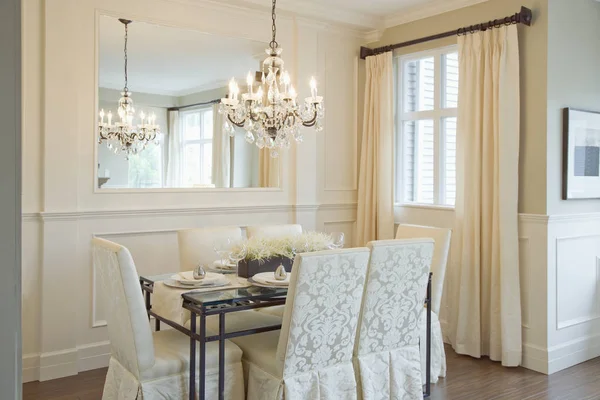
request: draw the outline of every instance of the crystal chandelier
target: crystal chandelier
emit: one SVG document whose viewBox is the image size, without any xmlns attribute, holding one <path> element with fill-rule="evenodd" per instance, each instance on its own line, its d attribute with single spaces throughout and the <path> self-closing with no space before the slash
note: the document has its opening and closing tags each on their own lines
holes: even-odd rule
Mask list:
<svg viewBox="0 0 600 400">
<path fill-rule="evenodd" d="M 283 148 L 289 148 L 292 138 L 299 143 L 303 140 L 300 126 L 311 127 L 315 126 L 317 132 L 322 131 L 321 121 L 324 115 L 323 97 L 317 95 L 317 84 L 313 77 L 310 82 L 311 94 L 301 106 L 296 103 L 297 94 L 291 83 L 291 79 L 288 71 L 284 70 L 284 62 L 280 56 L 282 51 L 276 40 L 276 0 L 272 2 L 272 39 L 266 52 L 268 56 L 263 62 L 261 78 L 257 90 L 254 90 L 255 79 L 252 73 L 248 73 L 247 80 L 248 92 L 240 95 L 240 89 L 234 78 L 229 82 L 229 95 L 221 100 L 219 112 L 227 117 L 223 128 L 231 137 L 235 134 L 235 126 L 246 129 L 246 141 L 250 144 L 254 143 L 260 148 L 269 148 L 271 157 L 275 158 L 279 156 L 279 150 Z"/>
<path fill-rule="evenodd" d="M 128 88 L 128 57 L 127 53 L 128 33 L 128 25 L 133 21 L 124 19 L 119 19 L 120 22 L 124 24 L 125 29 L 124 46 L 124 60 L 125 84 L 119 100 L 117 113 L 120 120 L 113 123 L 113 115 L 110 110 L 106 114 L 102 108 L 99 114 L 100 119 L 98 124 L 99 138 L 98 143 L 106 142 L 108 148 L 112 150 L 116 154 L 125 153 L 127 160 L 130 155 L 138 153 L 145 149 L 150 142 L 158 143 L 157 136 L 160 132 L 160 128 L 156 123 L 156 116 L 153 114 L 146 116 L 143 111 L 140 114 L 140 124 L 134 125 L 134 117 L 135 111 L 132 98 Z"/>
</svg>

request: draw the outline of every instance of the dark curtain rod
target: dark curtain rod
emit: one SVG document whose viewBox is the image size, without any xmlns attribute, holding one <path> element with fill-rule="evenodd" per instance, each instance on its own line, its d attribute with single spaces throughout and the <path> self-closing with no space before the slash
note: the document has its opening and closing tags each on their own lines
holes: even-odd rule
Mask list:
<svg viewBox="0 0 600 400">
<path fill-rule="evenodd" d="M 220 99 L 216 99 L 210 101 L 192 104 L 183 106 L 167 108 L 167 111 L 176 111 L 187 108 L 196 107 L 200 106 L 216 104 L 220 102 L 221 101 Z"/>
<path fill-rule="evenodd" d="M 453 36 L 458 36 L 470 34 L 480 31 L 485 31 L 494 28 L 499 28 L 505 25 L 517 24 L 521 23 L 525 25 L 530 26 L 532 22 L 532 10 L 522 6 L 520 12 L 513 15 L 491 21 L 465 27 L 454 30 L 417 39 L 372 49 L 365 47 L 360 47 L 360 58 L 365 59 L 370 56 L 381 54 L 396 49 Z"/>
</svg>

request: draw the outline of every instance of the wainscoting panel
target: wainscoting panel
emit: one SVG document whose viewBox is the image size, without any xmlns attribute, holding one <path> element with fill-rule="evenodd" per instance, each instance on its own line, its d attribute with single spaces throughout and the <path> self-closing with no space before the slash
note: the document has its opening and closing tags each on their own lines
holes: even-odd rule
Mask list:
<svg viewBox="0 0 600 400">
<path fill-rule="evenodd" d="M 548 342 L 547 346 L 548 358 L 548 370 L 550 374 L 600 355 L 600 214 L 579 214 L 550 216 L 548 228 L 548 321 Z"/>
<path fill-rule="evenodd" d="M 592 235 L 588 236 L 562 237 L 556 239 L 556 324 L 556 329 L 560 330 L 600 318 L 600 274 L 598 263 L 598 249 L 600 249 L 600 235 Z"/>
</svg>

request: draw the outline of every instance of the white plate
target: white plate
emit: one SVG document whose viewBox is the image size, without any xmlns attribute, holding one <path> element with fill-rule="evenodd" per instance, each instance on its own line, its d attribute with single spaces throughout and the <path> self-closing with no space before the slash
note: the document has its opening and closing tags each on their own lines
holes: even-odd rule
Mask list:
<svg viewBox="0 0 600 400">
<path fill-rule="evenodd" d="M 290 286 L 288 285 L 276 285 L 264 284 L 256 281 L 251 278 L 248 278 L 248 282 L 252 284 L 254 286 L 268 288 L 272 289 L 279 288 L 287 289 Z"/>
<path fill-rule="evenodd" d="M 225 280 L 214 284 L 207 285 L 207 284 L 196 286 L 187 285 L 183 285 L 175 280 L 169 279 L 162 282 L 167 286 L 172 288 L 185 289 L 193 290 L 197 289 L 201 289 L 218 288 L 228 286 L 230 285 L 230 282 Z"/>
<path fill-rule="evenodd" d="M 228 262 L 223 263 L 221 260 L 217 260 L 215 261 L 214 261 L 212 266 L 214 269 L 227 270 L 235 270 L 237 266 L 234 263 Z"/>
<path fill-rule="evenodd" d="M 193 287 L 200 286 L 217 283 L 221 281 L 226 281 L 226 278 L 222 274 L 211 272 L 207 272 L 204 279 L 199 280 L 193 278 L 193 271 L 185 271 L 171 276 L 170 279 L 176 281 L 184 286 Z"/>
<path fill-rule="evenodd" d="M 281 281 L 276 280 L 273 272 L 265 272 L 256 274 L 252 277 L 253 281 L 258 283 L 262 285 L 267 285 L 270 287 L 288 287 L 289 285 L 290 273 L 288 273 L 286 279 Z"/>
</svg>

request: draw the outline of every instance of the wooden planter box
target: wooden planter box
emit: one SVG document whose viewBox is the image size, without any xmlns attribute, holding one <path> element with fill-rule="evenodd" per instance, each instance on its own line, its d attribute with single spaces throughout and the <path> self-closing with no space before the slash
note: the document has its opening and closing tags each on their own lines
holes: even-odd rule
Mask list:
<svg viewBox="0 0 600 400">
<path fill-rule="evenodd" d="M 249 278 L 253 276 L 258 273 L 267 272 L 275 272 L 279 265 L 284 265 L 286 272 L 291 272 L 293 263 L 292 259 L 285 257 L 274 257 L 269 259 L 260 261 L 256 260 L 243 260 L 239 262 L 238 267 L 238 274 L 240 277 Z"/>
</svg>

